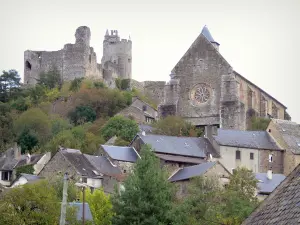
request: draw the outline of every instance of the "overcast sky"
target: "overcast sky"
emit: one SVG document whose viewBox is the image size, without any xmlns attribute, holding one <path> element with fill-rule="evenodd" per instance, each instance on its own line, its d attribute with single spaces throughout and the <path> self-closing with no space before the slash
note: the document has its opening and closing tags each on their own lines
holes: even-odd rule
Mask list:
<svg viewBox="0 0 300 225">
<path fill-rule="evenodd" d="M 118 30 L 121 38 L 127 38 L 130 34 L 133 44 L 133 78 L 140 81 L 147 80 L 169 80 L 170 72 L 202 30 L 203 26 L 207 25 L 214 39 L 220 43 L 220 52 L 235 70 L 263 89 L 288 107 L 288 111 L 294 121 L 300 123 L 300 105 L 298 99 L 300 95 L 300 63 L 298 55 L 300 51 L 300 0 L 186 0 L 182 1 L 170 0 L 152 0 L 148 1 L 140 0 L 106 0 L 53 0 L 49 1 L 41 0 L 1 0 L 0 27 L 0 70 L 16 69 L 23 77 L 23 51 L 28 50 L 59 50 L 67 43 L 74 43 L 75 39 L 74 35 L 77 27 L 84 25 L 91 27 L 91 45 L 97 53 L 99 63 L 102 56 L 102 43 L 106 29 Z"/>
</svg>

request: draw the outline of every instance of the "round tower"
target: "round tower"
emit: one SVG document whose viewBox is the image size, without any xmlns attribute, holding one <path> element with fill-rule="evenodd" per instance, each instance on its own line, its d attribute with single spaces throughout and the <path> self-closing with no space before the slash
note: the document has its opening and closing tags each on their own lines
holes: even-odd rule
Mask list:
<svg viewBox="0 0 300 225">
<path fill-rule="evenodd" d="M 86 26 L 81 26 L 76 29 L 75 36 L 76 39 L 75 44 L 79 45 L 83 45 L 90 46 L 90 42 L 91 34 L 90 28 Z"/>
</svg>

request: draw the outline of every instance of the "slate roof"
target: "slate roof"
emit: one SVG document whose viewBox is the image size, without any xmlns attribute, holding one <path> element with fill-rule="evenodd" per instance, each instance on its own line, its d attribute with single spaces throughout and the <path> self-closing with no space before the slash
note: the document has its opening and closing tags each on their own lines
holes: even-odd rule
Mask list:
<svg viewBox="0 0 300 225">
<path fill-rule="evenodd" d="M 153 126 L 142 124 L 141 125 L 140 123 L 139 128 L 141 132 L 144 131 L 147 133 L 152 133 L 153 132 L 155 128 L 151 127 Z"/>
<path fill-rule="evenodd" d="M 206 38 L 207 40 L 213 43 L 215 43 L 220 44 L 214 40 L 210 32 L 207 27 L 208 26 L 204 26 L 201 32 L 201 34 L 203 34 Z"/>
<path fill-rule="evenodd" d="M 45 178 L 36 175 L 30 174 L 21 173 L 21 177 L 22 176 L 28 180 L 26 181 L 34 181 L 42 179 L 43 179 Z"/>
<path fill-rule="evenodd" d="M 180 168 L 176 173 L 172 175 L 169 179 L 170 182 L 174 182 L 178 181 L 185 180 L 198 176 L 200 176 L 204 174 L 211 168 L 216 165 L 217 162 L 208 162 L 197 165 L 188 167 Z"/>
<path fill-rule="evenodd" d="M 290 174 L 278 187 L 262 202 L 242 224 L 243 225 L 292 225 L 300 223 L 300 165 L 298 165 Z"/>
<path fill-rule="evenodd" d="M 265 193 L 265 194 L 273 192 L 273 190 L 287 177 L 282 174 L 272 174 L 272 178 L 271 180 L 267 178 L 267 173 L 256 173 L 255 176 L 257 180 L 259 180 L 258 184 L 259 192 L 260 193 Z"/>
<path fill-rule="evenodd" d="M 201 158 L 188 157 L 184 156 L 177 155 L 173 155 L 157 153 L 155 155 L 159 158 L 167 161 L 180 162 L 195 164 L 198 164 L 206 162 L 206 160 Z"/>
<path fill-rule="evenodd" d="M 121 170 L 117 167 L 113 166 L 109 160 L 106 157 L 102 156 L 95 156 L 84 154 L 84 155 L 87 159 L 97 170 L 98 171 L 103 174 L 110 175 L 115 175 L 122 174 Z"/>
<path fill-rule="evenodd" d="M 266 131 L 247 131 L 223 129 L 218 129 L 218 135 L 213 137 L 219 145 L 228 146 L 257 149 L 274 150 L 282 150 L 275 142 Z"/>
<path fill-rule="evenodd" d="M 82 221 L 83 205 L 83 203 L 79 202 L 69 202 L 69 206 L 74 207 L 78 208 L 77 209 L 77 213 L 76 216 L 78 221 Z M 93 219 L 91 211 L 88 203 L 85 203 L 85 220 L 89 221 L 93 221 Z"/>
<path fill-rule="evenodd" d="M 278 131 L 281 135 L 284 140 L 289 147 L 289 151 L 290 150 L 295 154 L 300 154 L 300 125 L 294 122 L 284 120 L 276 119 L 272 119 L 272 121 L 276 127 Z M 272 135 L 272 130 L 271 133 Z"/>
<path fill-rule="evenodd" d="M 61 149 L 60 152 L 74 167 L 79 174 L 83 176 L 86 176 L 91 178 L 99 176 L 99 171 L 97 171 L 94 167 L 89 161 L 81 152 L 80 150 L 72 149 Z"/>
<path fill-rule="evenodd" d="M 110 157 L 115 160 L 127 162 L 136 162 L 139 157 L 138 153 L 137 153 L 133 147 L 127 147 L 115 146 L 105 145 L 101 145 L 103 149 L 109 156 Z"/>
<path fill-rule="evenodd" d="M 201 158 L 205 158 L 209 152 L 211 154 L 214 156 L 218 156 L 215 150 L 211 144 L 207 139 L 200 137 L 201 138 L 193 137 L 181 137 L 171 136 L 159 135 L 147 134 L 144 136 L 141 134 L 137 134 L 145 144 L 150 144 L 154 149 L 156 153 L 162 153 L 176 155 L 195 157 Z"/>
</svg>

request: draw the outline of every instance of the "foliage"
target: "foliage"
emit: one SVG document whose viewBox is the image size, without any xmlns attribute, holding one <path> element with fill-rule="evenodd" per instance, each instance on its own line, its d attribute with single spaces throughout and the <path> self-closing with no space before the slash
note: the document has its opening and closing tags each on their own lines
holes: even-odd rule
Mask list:
<svg viewBox="0 0 300 225">
<path fill-rule="evenodd" d="M 51 89 L 47 89 L 45 93 L 45 94 L 47 101 L 51 101 L 50 102 L 55 100 L 59 98 L 60 96 L 60 92 L 58 88 L 55 88 Z"/>
<path fill-rule="evenodd" d="M 165 118 L 158 121 L 153 125 L 155 129 L 154 133 L 163 135 L 176 136 L 188 136 L 197 137 L 202 135 L 203 131 L 202 129 L 198 128 L 197 128 L 190 123 L 185 121 L 183 118 L 176 116 L 169 116 Z"/>
<path fill-rule="evenodd" d="M 113 214 L 114 216 L 112 209 L 112 204 L 110 200 L 110 196 L 106 195 L 102 189 L 94 189 L 93 193 L 89 190 L 85 190 L 85 200 L 89 205 L 93 218 L 95 225 L 110 225 L 112 220 Z M 82 193 L 81 195 L 81 202 L 82 200 Z"/>
<path fill-rule="evenodd" d="M 103 88 L 105 88 L 106 87 L 104 83 L 101 81 L 95 81 L 94 83 L 94 87 L 98 89 Z"/>
<path fill-rule="evenodd" d="M 3 71 L 1 75 L 0 76 L 0 102 L 8 102 L 8 101 L 13 99 L 14 98 L 19 94 L 20 90 L 20 80 L 21 80 L 20 76 L 16 70 L 10 70 L 8 71 Z"/>
<path fill-rule="evenodd" d="M 133 171 L 125 181 L 124 184 L 124 189 L 114 195 L 112 199 L 113 205 L 113 209 L 116 214 L 113 218 L 113 223 L 111 224 L 118 225 L 128 224 L 151 225 L 168 224 L 171 222 L 168 215 L 172 207 L 173 193 L 172 183 L 168 182 L 166 172 L 160 168 L 160 163 L 158 158 L 154 154 L 150 146 L 144 145 L 141 151 L 141 159 L 138 160 L 134 167 Z"/>
<path fill-rule="evenodd" d="M 49 183 L 56 191 L 56 195 L 58 199 L 62 199 L 63 197 L 63 180 L 64 176 L 62 175 L 58 175 L 60 176 L 55 177 L 49 181 Z M 67 192 L 68 196 L 67 199 L 68 202 L 72 202 L 77 200 L 77 187 L 75 186 L 75 182 L 69 179 L 68 182 L 68 187 Z"/>
<path fill-rule="evenodd" d="M 122 116 L 115 116 L 108 121 L 102 129 L 102 133 L 103 137 L 107 140 L 114 136 L 115 136 L 119 137 L 128 142 L 132 140 L 139 131 L 138 125 L 135 121 L 128 119 Z"/>
<path fill-rule="evenodd" d="M 51 133 L 51 126 L 50 121 L 47 115 L 39 109 L 37 108 L 32 108 L 22 113 L 15 123 L 14 128 L 18 137 L 27 132 L 34 136 L 38 139 L 39 143 L 44 143 L 50 137 Z"/>
<path fill-rule="evenodd" d="M 0 224 L 6 224 L 17 225 L 21 224 L 32 225 L 45 225 L 49 224 L 58 225 L 60 215 L 61 201 L 57 196 L 56 190 L 45 180 L 31 184 L 27 184 L 21 187 L 17 187 L 9 190 L 2 198 L 0 202 Z M 67 221 L 72 224 L 72 221 L 76 219 L 74 214 L 68 214 Z"/>
<path fill-rule="evenodd" d="M 17 142 L 21 149 L 22 154 L 23 154 L 28 151 L 31 153 L 33 148 L 37 146 L 39 141 L 38 140 L 35 134 L 33 134 L 27 129 L 26 129 L 22 131 L 22 132 L 18 137 Z"/>
<path fill-rule="evenodd" d="M 120 90 L 128 90 L 130 87 L 130 79 L 124 79 L 116 78 L 115 81 L 116 87 Z"/>
<path fill-rule="evenodd" d="M 266 118 L 256 117 L 252 117 L 251 120 L 250 125 L 248 129 L 249 130 L 260 130 L 265 131 L 267 128 L 270 122 L 270 119 Z"/>
<path fill-rule="evenodd" d="M 146 95 L 144 95 L 139 91 L 137 89 L 133 88 L 132 91 L 132 95 L 133 97 L 137 97 L 141 100 L 149 104 L 149 105 L 155 109 L 157 109 L 157 104 L 154 102 L 156 101 L 154 101 Z"/>
<path fill-rule="evenodd" d="M 79 125 L 88 122 L 93 122 L 96 118 L 96 113 L 94 109 L 89 106 L 77 106 L 75 110 L 70 112 L 69 115 L 69 117 L 72 123 L 76 124 L 74 125 Z"/>
<path fill-rule="evenodd" d="M 25 166 L 17 167 L 16 170 L 16 175 L 18 178 L 21 174 L 22 173 L 28 174 L 32 174 L 34 173 L 34 169 L 33 165 L 23 165 Z"/>
<path fill-rule="evenodd" d="M 7 145 L 13 142 L 14 138 L 13 125 L 13 119 L 10 112 L 10 108 L 9 105 L 4 103 L 0 102 L 0 144 L 0 152 L 6 150 Z"/>
<path fill-rule="evenodd" d="M 54 114 L 51 119 L 51 124 L 52 132 L 51 132 L 53 136 L 57 135 L 60 132 L 64 130 L 68 130 L 72 128 L 72 125 L 69 123 L 70 122 L 58 116 L 54 116 Z"/>
<path fill-rule="evenodd" d="M 119 137 L 118 137 L 115 142 L 114 145 L 117 146 L 127 146 L 131 143 L 128 141 L 126 141 Z"/>
<path fill-rule="evenodd" d="M 45 86 L 41 85 L 35 85 L 35 87 L 31 88 L 27 91 L 29 91 L 29 96 L 33 105 L 37 105 L 45 98 L 46 90 Z"/>
<path fill-rule="evenodd" d="M 56 87 L 60 88 L 62 84 L 60 72 L 56 69 L 58 68 L 54 68 L 47 72 L 43 72 L 40 74 L 40 78 L 38 82 L 38 84 L 43 85 L 50 89 L 52 89 Z"/>
<path fill-rule="evenodd" d="M 11 103 L 11 106 L 12 108 L 17 110 L 21 112 L 26 111 L 29 107 L 30 106 L 28 102 L 24 97 L 21 96 L 19 97 L 15 100 L 14 99 Z"/>
<path fill-rule="evenodd" d="M 73 92 L 77 92 L 80 88 L 83 80 L 83 78 L 75 78 L 71 83 L 70 88 L 69 86 L 69 90 Z"/>
</svg>

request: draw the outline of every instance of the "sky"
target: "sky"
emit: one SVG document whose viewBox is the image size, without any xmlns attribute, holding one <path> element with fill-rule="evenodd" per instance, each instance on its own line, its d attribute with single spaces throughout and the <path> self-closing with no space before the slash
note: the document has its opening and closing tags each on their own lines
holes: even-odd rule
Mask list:
<svg viewBox="0 0 300 225">
<path fill-rule="evenodd" d="M 53 51 L 62 49 L 65 43 L 75 43 L 74 33 L 77 27 L 85 25 L 91 28 L 91 45 L 95 50 L 100 63 L 102 55 L 102 44 L 106 29 L 119 31 L 120 36 L 127 39 L 130 34 L 132 41 L 132 62 L 133 78 L 140 81 L 149 80 L 161 80 L 168 81 L 170 72 L 200 33 L 204 25 L 208 27 L 214 39 L 220 43 L 220 52 L 235 70 L 267 92 L 288 107 L 288 112 L 292 117 L 293 121 L 300 123 L 300 105 L 297 97 L 300 92 L 300 64 L 298 55 L 300 51 L 300 0 L 188 0 L 182 1 L 172 0 L 111 0 L 53 0 L 49 1 L 41 0 L 13 0 L 7 1 L 1 0 L 0 27 L 0 70 L 16 69 L 23 78 L 23 59 L 25 50 L 44 50 Z"/>
</svg>

